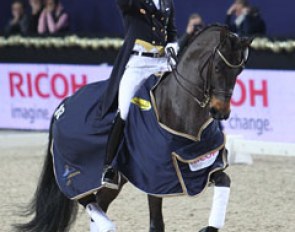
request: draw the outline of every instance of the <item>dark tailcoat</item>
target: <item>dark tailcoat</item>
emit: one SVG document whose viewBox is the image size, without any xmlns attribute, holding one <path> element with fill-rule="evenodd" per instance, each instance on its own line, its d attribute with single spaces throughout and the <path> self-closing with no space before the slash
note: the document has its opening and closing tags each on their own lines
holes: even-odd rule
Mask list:
<svg viewBox="0 0 295 232">
<path fill-rule="evenodd" d="M 161 8 L 159 11 L 152 0 L 117 0 L 117 3 L 122 13 L 124 21 L 125 33 L 126 33 L 123 46 L 120 51 L 115 62 L 106 90 L 103 95 L 101 106 L 101 116 L 103 117 L 111 107 L 117 108 L 118 104 L 117 100 L 119 85 L 122 76 L 131 54 L 136 39 L 139 39 L 157 46 L 164 46 L 170 42 L 174 42 L 177 40 L 177 36 L 174 17 L 174 7 L 173 0 L 160 0 L 161 4 Z"/>
</svg>

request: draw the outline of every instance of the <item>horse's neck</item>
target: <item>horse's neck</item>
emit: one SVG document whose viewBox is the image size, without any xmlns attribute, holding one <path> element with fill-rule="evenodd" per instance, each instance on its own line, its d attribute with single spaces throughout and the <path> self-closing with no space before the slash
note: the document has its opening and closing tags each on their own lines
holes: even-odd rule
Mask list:
<svg viewBox="0 0 295 232">
<path fill-rule="evenodd" d="M 172 73 L 171 73 L 161 81 L 157 87 L 154 91 L 154 93 L 159 122 L 174 131 L 179 132 L 193 138 L 198 139 L 198 137 L 203 128 L 210 119 L 208 106 L 202 109 L 197 102 L 181 87 Z"/>
<path fill-rule="evenodd" d="M 211 119 L 209 112 L 209 106 L 202 108 L 194 97 L 203 102 L 204 98 L 205 77 L 206 79 L 208 75 L 208 69 L 207 62 L 211 58 L 212 50 L 219 42 L 219 34 L 209 39 L 207 37 L 201 38 L 192 42 L 182 56 L 177 66 L 177 73 L 171 73 L 167 76 L 163 78 L 157 87 L 154 91 L 158 113 L 158 120 L 167 127 L 175 131 L 188 135 L 191 137 L 197 138 L 204 127 Z"/>
</svg>

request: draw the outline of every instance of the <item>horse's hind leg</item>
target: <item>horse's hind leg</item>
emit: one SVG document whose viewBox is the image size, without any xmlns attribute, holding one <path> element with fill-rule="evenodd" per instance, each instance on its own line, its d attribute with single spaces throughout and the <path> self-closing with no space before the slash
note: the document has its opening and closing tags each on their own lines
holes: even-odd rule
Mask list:
<svg viewBox="0 0 295 232">
<path fill-rule="evenodd" d="M 86 211 L 90 217 L 90 232 L 97 232 L 98 230 L 98 228 L 94 220 L 92 219 L 95 217 L 99 217 L 101 213 L 99 213 L 99 209 L 96 204 L 96 195 L 94 194 L 90 194 L 78 200 L 78 201 L 86 210 Z"/>
<path fill-rule="evenodd" d="M 83 205 L 85 208 L 91 219 L 90 224 L 90 232 L 105 231 L 116 231 L 115 225 L 112 222 L 107 216 L 106 213 L 110 204 L 112 203 L 112 201 L 116 199 L 126 181 L 127 180 L 123 179 L 120 186 L 119 190 L 104 188 L 98 191 L 96 195 L 90 195 L 80 200 L 79 199 L 79 203 Z"/>
<path fill-rule="evenodd" d="M 97 202 L 97 203 L 106 214 L 107 211 L 109 206 L 117 197 L 121 191 L 123 186 L 127 183 L 127 181 L 126 179 L 122 177 L 121 183 L 119 187 L 119 190 L 116 190 L 108 188 L 104 188 L 97 192 L 96 198 Z"/>
<path fill-rule="evenodd" d="M 165 230 L 162 211 L 162 203 L 163 199 L 162 198 L 158 198 L 150 195 L 148 195 L 148 199 L 150 215 L 150 232 L 164 232 Z"/>
<path fill-rule="evenodd" d="M 214 173 L 211 177 L 211 182 L 215 184 L 214 191 L 213 201 L 209 220 L 209 227 L 208 227 L 204 229 L 200 231 L 202 232 L 216 232 L 224 226 L 226 211 L 228 203 L 230 192 L 230 182 L 231 184 L 230 178 L 226 173 L 222 171 L 219 171 Z"/>
</svg>

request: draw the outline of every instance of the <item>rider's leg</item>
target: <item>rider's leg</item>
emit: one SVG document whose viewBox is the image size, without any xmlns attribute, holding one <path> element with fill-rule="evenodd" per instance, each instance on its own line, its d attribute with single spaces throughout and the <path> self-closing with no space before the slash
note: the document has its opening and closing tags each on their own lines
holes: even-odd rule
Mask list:
<svg viewBox="0 0 295 232">
<path fill-rule="evenodd" d="M 138 83 L 137 85 L 136 76 L 139 80 L 139 74 L 137 69 L 131 68 L 127 67 L 121 80 L 119 88 L 119 95 L 118 99 L 119 107 L 119 112 L 116 117 L 110 134 L 108 139 L 107 146 L 107 157 L 105 163 L 104 171 L 102 177 L 102 185 L 109 188 L 114 189 L 118 189 L 119 181 L 118 182 L 119 176 L 117 171 L 113 169 L 112 164 L 113 160 L 117 154 L 118 148 L 123 137 L 125 121 L 127 117 L 129 110 L 130 102 L 134 94 L 138 88 Z"/>
<path fill-rule="evenodd" d="M 123 136 L 124 122 L 127 118 L 129 110 L 131 100 L 136 92 L 147 78 L 151 75 L 157 72 L 162 71 L 168 71 L 167 62 L 165 58 L 153 58 L 136 56 L 132 56 L 129 61 L 127 65 L 124 73 L 120 82 L 118 100 L 120 113 L 117 117 L 113 126 L 112 132 L 109 137 L 108 141 L 107 150 L 107 157 L 103 174 L 102 179 L 102 185 L 114 189 L 118 189 L 118 176 L 117 171 L 112 168 L 112 162 L 117 153 L 118 148 Z"/>
<path fill-rule="evenodd" d="M 150 195 L 148 195 L 148 199 L 150 215 L 150 232 L 164 232 L 165 230 L 162 211 L 162 198 L 158 198 Z"/>
<path fill-rule="evenodd" d="M 113 160 L 116 155 L 121 141 L 123 137 L 124 125 L 128 115 L 131 100 L 135 93 L 139 88 L 147 77 L 145 76 L 142 68 L 138 68 L 131 65 L 129 68 L 128 64 L 120 83 L 119 90 L 119 95 L 118 99 L 119 107 L 119 112 L 114 122 L 113 127 L 109 136 L 107 146 L 107 157 L 104 170 L 102 177 L 102 185 L 109 188 L 114 189 L 118 189 L 119 181 L 119 176 L 116 170 L 113 169 L 112 164 Z"/>
<path fill-rule="evenodd" d="M 211 182 L 215 183 L 213 200 L 209 221 L 209 227 L 206 228 L 200 231 L 204 232 L 216 232 L 224 226 L 226 211 L 229 199 L 230 193 L 230 183 L 231 183 L 230 179 L 228 175 L 222 171 L 218 171 L 211 176 Z"/>
<path fill-rule="evenodd" d="M 121 118 L 120 113 L 118 113 L 114 121 L 114 123 L 110 134 L 108 139 L 107 146 L 107 153 L 106 160 L 104 166 L 104 171 L 102 175 L 102 185 L 109 188 L 114 189 L 118 189 L 119 185 L 119 180 L 120 176 L 118 175 L 117 171 L 113 169 L 112 164 L 114 158 L 116 154 L 121 141 L 123 137 L 124 126 L 125 124 L 124 120 Z"/>
</svg>

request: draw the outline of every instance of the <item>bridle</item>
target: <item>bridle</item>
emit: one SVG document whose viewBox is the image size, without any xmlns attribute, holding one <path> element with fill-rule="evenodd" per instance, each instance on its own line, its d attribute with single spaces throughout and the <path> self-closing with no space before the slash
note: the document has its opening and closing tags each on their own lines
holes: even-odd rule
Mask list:
<svg viewBox="0 0 295 232">
<path fill-rule="evenodd" d="M 240 68 L 244 66 L 248 58 L 249 53 L 249 49 L 248 48 L 244 51 L 243 58 L 240 64 L 237 65 L 233 64 L 230 63 L 221 52 L 218 48 L 217 51 L 217 52 L 220 57 L 228 67 L 235 69 L 236 69 Z"/>
<path fill-rule="evenodd" d="M 227 36 L 225 36 L 225 38 L 216 46 L 211 54 L 201 67 L 200 71 L 201 77 L 203 72 L 203 71 L 208 65 L 209 67 L 208 68 L 207 77 L 202 79 L 204 79 L 204 85 L 203 89 L 200 89 L 197 85 L 196 87 L 203 93 L 204 97 L 205 98 L 201 100 L 196 96 L 186 87 L 182 84 L 179 78 L 179 77 L 183 80 L 187 82 L 191 85 L 195 85 L 195 83 L 193 83 L 188 80 L 178 71 L 177 66 L 177 59 L 176 55 L 174 51 L 172 51 L 168 57 L 170 61 L 170 65 L 172 63 L 170 59 L 174 59 L 175 62 L 171 66 L 172 68 L 172 73 L 176 80 L 178 84 L 194 101 L 198 103 L 198 104 L 201 108 L 205 108 L 208 104 L 210 101 L 210 94 L 212 75 L 213 66 L 215 55 L 218 54 L 221 59 L 229 68 L 234 69 L 238 69 L 244 67 L 245 64 L 248 58 L 248 54 L 249 52 L 247 47 L 247 49 L 243 51 L 243 57 L 240 63 L 238 64 L 233 64 L 228 61 L 225 57 L 220 50 L 220 49 L 225 42 Z M 232 92 L 226 94 L 222 91 L 214 91 L 214 94 L 219 95 L 223 94 L 226 98 L 230 98 L 232 96 Z"/>
</svg>

